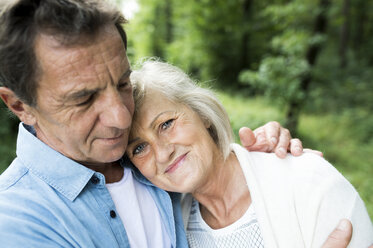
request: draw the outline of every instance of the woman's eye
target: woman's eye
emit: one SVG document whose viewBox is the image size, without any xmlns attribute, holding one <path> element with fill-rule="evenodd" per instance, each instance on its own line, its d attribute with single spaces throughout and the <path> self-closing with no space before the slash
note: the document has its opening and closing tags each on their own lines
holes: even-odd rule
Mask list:
<svg viewBox="0 0 373 248">
<path fill-rule="evenodd" d="M 167 120 L 167 121 L 162 123 L 160 127 L 161 130 L 165 130 L 169 128 L 172 124 L 174 120 L 175 119 L 169 119 L 171 120 Z"/>
<path fill-rule="evenodd" d="M 133 155 L 137 155 L 141 153 L 144 149 L 146 145 L 147 144 L 142 143 L 142 144 L 136 146 L 133 150 Z"/>
</svg>

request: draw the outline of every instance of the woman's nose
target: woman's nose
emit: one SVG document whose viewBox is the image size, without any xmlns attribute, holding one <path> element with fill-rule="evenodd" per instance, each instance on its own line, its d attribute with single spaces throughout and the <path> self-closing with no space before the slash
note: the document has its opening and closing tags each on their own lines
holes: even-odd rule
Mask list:
<svg viewBox="0 0 373 248">
<path fill-rule="evenodd" d="M 154 148 L 155 156 L 158 163 L 168 163 L 173 160 L 172 159 L 175 151 L 174 146 L 172 143 L 164 142 L 166 141 L 159 141 Z"/>
</svg>

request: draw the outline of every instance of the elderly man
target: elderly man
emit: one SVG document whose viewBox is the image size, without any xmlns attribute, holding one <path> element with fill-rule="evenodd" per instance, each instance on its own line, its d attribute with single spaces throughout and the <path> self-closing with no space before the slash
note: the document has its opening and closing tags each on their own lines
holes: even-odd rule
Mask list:
<svg viewBox="0 0 373 248">
<path fill-rule="evenodd" d="M 123 166 L 132 167 L 122 157 L 126 147 L 134 109 L 131 86 L 129 78 L 131 71 L 126 54 L 126 37 L 121 25 L 125 20 L 120 13 L 101 0 L 13 0 L 2 6 L 0 21 L 0 83 L 0 96 L 7 106 L 21 121 L 17 144 L 17 157 L 0 178 L 0 239 L 2 247 L 122 247 L 187 247 L 184 230 L 180 214 L 179 195 L 161 190 L 153 186 L 134 167 L 131 173 L 124 174 Z M 277 151 L 282 156 L 290 139 L 283 129 L 276 128 L 274 123 L 266 132 L 269 138 L 275 132 L 275 139 L 280 139 Z M 255 142 L 253 135 L 249 130 L 242 130 L 247 133 L 243 143 Z M 291 148 L 301 147 L 299 141 L 293 139 Z M 252 146 L 263 149 L 268 149 L 265 143 Z"/>
</svg>

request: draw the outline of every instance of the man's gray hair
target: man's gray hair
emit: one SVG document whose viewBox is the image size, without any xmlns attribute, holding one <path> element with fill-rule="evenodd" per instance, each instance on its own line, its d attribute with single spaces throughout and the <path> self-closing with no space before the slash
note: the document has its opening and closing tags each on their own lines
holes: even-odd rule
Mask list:
<svg viewBox="0 0 373 248">
<path fill-rule="evenodd" d="M 130 78 L 132 83 L 136 109 L 137 110 L 141 107 L 147 90 L 153 90 L 161 94 L 168 99 L 176 103 L 180 103 L 187 106 L 197 113 L 204 122 L 211 126 L 207 129 L 214 141 L 222 152 L 225 160 L 230 152 L 229 144 L 233 142 L 233 135 L 228 116 L 223 106 L 211 90 L 200 87 L 186 74 L 180 69 L 167 63 L 154 60 L 147 60 L 141 63 L 141 67 L 137 70 L 133 71 Z M 136 110 L 135 117 L 136 119 Z"/>
<path fill-rule="evenodd" d="M 125 33 L 121 25 L 126 21 L 119 11 L 105 0 L 1 0 L 0 7 L 0 85 L 4 86 L 12 90 L 22 101 L 31 106 L 36 106 L 36 93 L 40 71 L 34 49 L 34 44 L 37 37 L 41 34 L 51 35 L 59 41 L 61 45 L 73 45 L 82 43 L 87 41 L 86 37 L 93 37 L 104 26 L 111 24 L 116 26 L 124 42 L 125 47 L 127 42 Z"/>
</svg>

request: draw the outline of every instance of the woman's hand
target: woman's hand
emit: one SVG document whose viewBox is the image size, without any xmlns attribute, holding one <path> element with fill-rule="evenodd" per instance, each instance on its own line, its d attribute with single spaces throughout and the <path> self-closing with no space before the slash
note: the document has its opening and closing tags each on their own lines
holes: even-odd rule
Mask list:
<svg viewBox="0 0 373 248">
<path fill-rule="evenodd" d="M 320 156 L 324 156 L 321 152 L 309 149 L 303 149 L 302 142 L 298 139 L 291 137 L 289 130 L 281 126 L 278 122 L 272 121 L 258 128 L 253 131 L 250 128 L 244 127 L 239 130 L 239 134 L 241 143 L 247 150 L 252 151 L 271 152 L 275 152 L 277 156 L 281 158 L 285 158 L 288 151 L 294 156 L 298 156 L 305 152 L 311 152 L 316 154 Z"/>
</svg>

